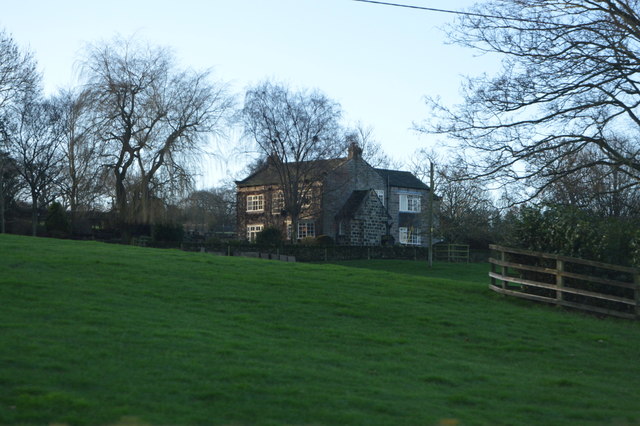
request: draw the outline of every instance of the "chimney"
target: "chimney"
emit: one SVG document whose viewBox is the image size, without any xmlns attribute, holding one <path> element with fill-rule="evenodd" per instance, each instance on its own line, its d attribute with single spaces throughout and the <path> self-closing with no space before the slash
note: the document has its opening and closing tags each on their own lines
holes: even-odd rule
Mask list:
<svg viewBox="0 0 640 426">
<path fill-rule="evenodd" d="M 357 159 L 361 158 L 362 154 L 362 147 L 361 149 L 357 142 L 351 142 L 348 149 L 348 159 Z"/>
</svg>

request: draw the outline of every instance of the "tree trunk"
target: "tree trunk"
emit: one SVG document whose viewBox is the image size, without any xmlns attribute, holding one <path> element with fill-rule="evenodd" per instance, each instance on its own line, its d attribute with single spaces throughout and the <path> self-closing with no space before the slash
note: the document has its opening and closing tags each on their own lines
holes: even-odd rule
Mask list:
<svg viewBox="0 0 640 426">
<path fill-rule="evenodd" d="M 5 205 L 4 182 L 3 171 L 0 167 L 0 234 L 4 234 L 6 232 L 5 223 Z"/>
<path fill-rule="evenodd" d="M 71 140 L 69 150 L 68 161 L 69 173 L 71 185 L 69 197 L 69 201 L 70 213 L 69 217 L 70 219 L 70 229 L 73 234 L 75 227 L 76 217 L 78 190 L 78 179 L 76 170 L 75 151 L 75 146 L 76 146 L 74 137 L 71 137 Z"/>
<path fill-rule="evenodd" d="M 151 224 L 150 202 L 149 185 L 149 179 L 144 175 L 141 179 L 140 198 L 140 219 L 143 224 Z"/>
<path fill-rule="evenodd" d="M 38 198 L 37 194 L 32 193 L 32 235 L 33 237 L 37 236 L 38 216 L 38 204 L 37 202 Z"/>
<path fill-rule="evenodd" d="M 0 159 L 0 234 L 4 234 L 6 232 L 5 221 L 5 208 L 6 210 L 5 201 L 5 196 L 4 173 L 4 160 Z"/>
<path fill-rule="evenodd" d="M 116 192 L 116 202 L 117 216 L 121 224 L 127 223 L 128 220 L 127 215 L 127 207 L 126 190 L 124 184 L 124 176 L 116 171 L 114 173 L 116 180 L 115 186 Z"/>
<path fill-rule="evenodd" d="M 298 215 L 292 215 L 291 220 L 291 240 L 292 244 L 298 244 L 298 229 L 299 219 Z"/>
</svg>

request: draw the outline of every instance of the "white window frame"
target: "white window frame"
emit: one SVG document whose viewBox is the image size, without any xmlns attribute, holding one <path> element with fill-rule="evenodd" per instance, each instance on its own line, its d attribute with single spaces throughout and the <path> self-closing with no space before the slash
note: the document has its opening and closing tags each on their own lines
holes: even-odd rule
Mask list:
<svg viewBox="0 0 640 426">
<path fill-rule="evenodd" d="M 247 201 L 246 212 L 264 212 L 264 194 L 256 194 L 254 195 L 247 195 Z"/>
<path fill-rule="evenodd" d="M 382 202 L 383 206 L 385 205 L 385 191 L 383 190 L 376 189 L 375 191 L 381 202 Z"/>
<path fill-rule="evenodd" d="M 284 195 L 283 191 L 275 191 L 272 196 L 272 214 L 281 214 L 281 213 L 285 208 Z"/>
<path fill-rule="evenodd" d="M 315 221 L 298 221 L 298 229 L 297 238 L 300 239 L 308 237 L 316 237 L 315 228 Z M 290 240 L 292 239 L 292 225 L 290 221 L 287 221 L 287 239 Z"/>
<path fill-rule="evenodd" d="M 264 225 L 262 224 L 253 224 L 251 225 L 247 225 L 247 240 L 251 242 L 254 242 L 258 233 L 264 230 Z"/>
<path fill-rule="evenodd" d="M 399 210 L 400 212 L 419 213 L 421 212 L 421 196 L 416 194 L 399 194 L 399 205 L 400 203 Z"/>
<path fill-rule="evenodd" d="M 411 229 L 406 227 L 399 227 L 399 243 L 409 245 L 421 245 L 422 241 L 422 238 L 420 234 L 420 229 L 416 228 Z"/>
<path fill-rule="evenodd" d="M 315 227 L 315 222 L 311 221 L 299 221 L 298 226 L 298 233 L 297 235 L 299 239 L 310 237 L 314 237 L 316 236 Z"/>
</svg>

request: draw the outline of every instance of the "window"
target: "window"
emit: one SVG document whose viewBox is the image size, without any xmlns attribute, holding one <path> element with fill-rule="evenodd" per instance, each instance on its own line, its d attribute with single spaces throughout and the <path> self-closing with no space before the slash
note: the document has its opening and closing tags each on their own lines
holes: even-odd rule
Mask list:
<svg viewBox="0 0 640 426">
<path fill-rule="evenodd" d="M 315 223 L 310 221 L 300 221 L 298 224 L 297 238 L 300 239 L 308 237 L 315 237 Z M 292 236 L 292 226 L 289 221 L 287 224 L 287 239 L 291 240 Z"/>
<path fill-rule="evenodd" d="M 408 212 L 419 213 L 421 210 L 421 199 L 419 195 L 405 194 L 400 194 L 400 212 Z"/>
<path fill-rule="evenodd" d="M 281 191 L 277 191 L 273 193 L 272 198 L 272 214 L 281 214 L 281 212 L 285 209 L 284 196 L 283 192 Z"/>
<path fill-rule="evenodd" d="M 247 228 L 247 240 L 251 242 L 254 242 L 256 238 L 257 234 L 263 230 L 263 225 L 261 224 L 257 224 L 255 225 L 248 225 Z"/>
<path fill-rule="evenodd" d="M 312 194 L 311 190 L 305 190 L 304 192 L 300 194 L 301 200 L 301 209 L 305 210 L 310 208 L 312 204 Z"/>
<path fill-rule="evenodd" d="M 383 190 L 375 190 L 376 193 L 381 201 L 384 206 L 385 204 L 385 191 Z"/>
<path fill-rule="evenodd" d="M 412 228 L 400 227 L 399 230 L 399 241 L 401 244 L 414 245 L 421 245 L 421 239 L 420 230 L 416 228 Z"/>
<path fill-rule="evenodd" d="M 315 223 L 313 222 L 299 222 L 298 225 L 298 238 L 300 239 L 308 237 L 315 237 Z"/>
<path fill-rule="evenodd" d="M 247 198 L 247 212 L 260 212 L 264 210 L 264 196 L 261 194 L 257 195 L 248 195 Z"/>
</svg>

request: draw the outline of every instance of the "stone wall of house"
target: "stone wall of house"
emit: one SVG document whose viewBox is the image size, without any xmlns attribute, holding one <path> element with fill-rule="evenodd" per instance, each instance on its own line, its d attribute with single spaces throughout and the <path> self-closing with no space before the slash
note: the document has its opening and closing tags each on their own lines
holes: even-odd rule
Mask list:
<svg viewBox="0 0 640 426">
<path fill-rule="evenodd" d="M 347 245 L 359 246 L 364 244 L 362 242 L 364 238 L 363 233 L 363 225 L 361 221 L 357 219 L 353 219 L 349 221 L 347 240 Z"/>
<path fill-rule="evenodd" d="M 353 191 L 374 189 L 385 190 L 385 183 L 377 171 L 359 156 L 356 156 L 349 159 L 343 164 L 328 175 L 325 181 L 325 190 L 323 195 L 322 206 L 323 213 L 322 220 L 322 228 L 325 234 L 335 238 L 337 234 L 337 225 L 335 219 L 336 215 L 344 205 Z"/>
<path fill-rule="evenodd" d="M 363 238 L 360 245 L 369 246 L 380 245 L 382 237 L 387 233 L 387 225 L 389 221 L 389 217 L 383 204 L 374 191 L 371 191 L 363 203 L 356 217 L 361 220 L 363 231 Z"/>
<path fill-rule="evenodd" d="M 247 238 L 246 231 L 248 225 L 261 225 L 265 228 L 272 227 L 279 229 L 281 231 L 283 238 L 287 238 L 287 227 L 291 222 L 291 218 L 284 213 L 281 209 L 274 208 L 274 202 L 276 194 L 280 191 L 280 186 L 276 185 L 262 185 L 258 186 L 253 186 L 241 187 L 237 189 L 236 197 L 236 220 L 237 226 L 236 233 L 238 239 L 243 240 Z M 318 219 L 321 213 L 319 210 L 321 205 L 320 200 L 322 189 L 322 185 L 317 185 L 313 190 L 310 204 L 300 213 L 299 221 L 311 221 L 315 223 L 316 236 L 324 233 L 322 228 L 321 223 Z M 264 199 L 264 207 L 261 212 L 247 211 L 247 197 L 251 195 L 263 195 Z"/>
<path fill-rule="evenodd" d="M 353 218 L 346 224 L 347 234 L 343 237 L 336 240 L 343 244 L 357 246 L 377 246 L 381 244 L 383 235 L 387 234 L 387 225 L 389 218 L 383 204 L 374 191 L 370 191 L 366 198 L 363 201 Z"/>
<path fill-rule="evenodd" d="M 393 186 L 389 188 L 387 199 L 388 212 L 391 217 L 392 224 L 390 233 L 394 238 L 397 243 L 399 243 L 399 227 L 412 227 L 420 229 L 423 234 L 422 245 L 426 245 L 426 240 L 424 237 L 427 231 L 427 216 L 426 216 L 429 191 L 420 189 L 396 187 Z M 400 194 L 418 194 L 421 198 L 421 213 L 416 213 L 400 212 Z"/>
<path fill-rule="evenodd" d="M 262 225 L 264 228 L 273 227 L 280 229 L 286 236 L 286 226 L 284 222 L 284 218 L 280 213 L 272 211 L 272 203 L 274 194 L 278 188 L 271 186 L 254 186 L 238 188 L 236 196 L 237 238 L 243 240 L 247 238 L 247 226 L 252 225 Z M 256 212 L 251 212 L 247 211 L 247 197 L 251 195 L 263 195 L 264 199 L 264 207 L 262 211 Z"/>
</svg>

